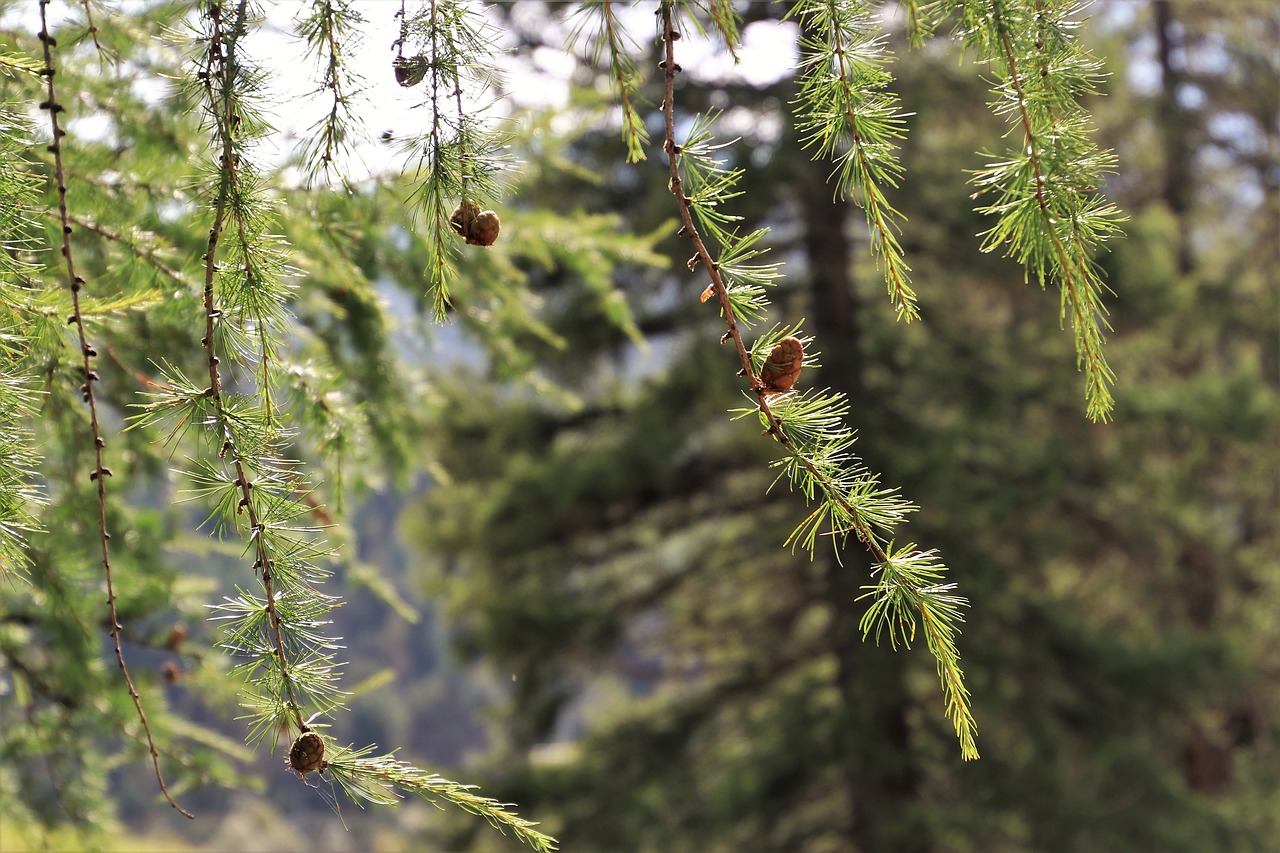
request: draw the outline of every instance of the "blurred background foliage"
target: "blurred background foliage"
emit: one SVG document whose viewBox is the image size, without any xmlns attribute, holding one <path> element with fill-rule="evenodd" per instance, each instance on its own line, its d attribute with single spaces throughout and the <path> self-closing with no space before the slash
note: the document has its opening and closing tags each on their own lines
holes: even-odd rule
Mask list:
<svg viewBox="0 0 1280 853">
<path fill-rule="evenodd" d="M 323 191 L 282 184 L 279 221 L 301 273 L 295 300 L 298 454 L 319 466 L 341 549 L 334 633 L 345 638 L 352 713 L 343 734 L 479 783 L 576 851 L 1266 850 L 1280 831 L 1280 528 L 1280 12 L 1268 0 L 1100 0 L 1082 34 L 1110 72 L 1105 97 L 1089 99 L 1101 144 L 1119 153 L 1120 169 L 1103 189 L 1131 218 L 1101 261 L 1111 287 L 1109 356 L 1118 377 L 1115 422 L 1092 425 L 1081 415 L 1072 348 L 1052 304 L 1011 261 L 981 251 L 968 178 L 1004 130 L 989 114 L 984 76 L 941 37 L 912 49 L 898 31 L 893 68 L 911 127 L 902 149 L 907 179 L 891 200 L 908 218 L 902 241 L 923 312 L 920 323 L 895 323 L 858 209 L 833 202 L 827 167 L 801 154 L 787 106 L 796 84 L 686 66 L 680 109 L 715 107 L 749 177 L 736 211 L 764 226 L 787 273 L 775 298 L 781 322 L 807 316 L 824 365 L 801 381 L 848 392 L 865 460 L 921 507 L 907 535 L 943 552 L 971 605 L 961 643 L 983 759 L 963 764 L 938 705 L 932 659 L 860 641 L 856 599 L 869 567 L 857 551 L 806 558 L 781 547 L 803 511 L 801 498 L 771 484 L 768 442 L 724 413 L 742 401 L 720 322 L 686 271 L 660 157 L 628 166 L 601 69 L 575 65 L 569 104 L 513 114 L 514 152 L 523 162 L 492 250 L 465 253 L 449 325 L 433 327 L 407 182 L 391 178 Z M 278 760 L 241 747 L 235 696 L 203 611 L 247 576 L 239 543 L 206 539 L 200 509 L 179 503 L 165 449 L 136 431 L 115 437 L 121 608 L 128 644 L 192 825 L 157 805 L 128 702 L 102 638 L 99 582 L 82 521 L 90 502 L 80 404 L 66 364 L 51 364 L 38 430 L 53 500 L 27 576 L 0 585 L 0 849 L 126 846 L 131 849 L 514 849 L 516 844 L 472 820 L 412 802 L 395 811 L 333 813 L 322 796 L 291 782 Z M 174 307 L 191 288 L 205 233 L 181 180 L 199 138 L 179 101 L 146 96 L 145 82 L 181 63 L 165 39 L 187 9 L 164 4 L 96 16 L 100 40 L 128 60 L 109 69 L 86 40 L 58 81 L 70 98 L 72 198 L 98 226 L 78 239 L 88 278 L 153 298 L 146 311 L 106 316 L 96 325 L 112 376 L 102 386 L 120 415 L 148 380 L 149 358 L 199 359 L 199 335 Z M 540 73 L 533 58 L 562 47 L 564 6 L 524 0 L 490 9 L 514 47 L 511 75 Z M 32 51 L 15 5 L 0 4 L 3 48 Z M 780 28 L 781 4 L 743 3 L 746 28 Z M 0 76 L 4 101 L 30 98 L 30 79 Z M 354 4 L 390 33 L 393 4 Z M 653 80 L 641 89 L 651 124 L 662 96 Z M 87 33 L 73 6 L 61 41 Z"/>
</svg>

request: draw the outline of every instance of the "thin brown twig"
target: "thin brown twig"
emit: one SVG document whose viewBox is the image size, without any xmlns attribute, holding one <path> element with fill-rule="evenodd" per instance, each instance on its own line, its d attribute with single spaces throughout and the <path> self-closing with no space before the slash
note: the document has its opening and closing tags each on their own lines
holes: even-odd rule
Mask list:
<svg viewBox="0 0 1280 853">
<path fill-rule="evenodd" d="M 137 689 L 128 671 L 121 643 L 123 628 L 118 615 L 109 548 L 110 534 L 107 527 L 105 479 L 113 473 L 103 463 L 105 443 L 99 421 L 94 383 L 100 379 L 97 372 L 93 370 L 91 360 L 97 353 L 88 341 L 81 305 L 80 292 L 85 282 L 75 271 L 71 240 L 72 228 L 66 200 L 67 188 L 64 177 L 62 154 L 62 139 L 65 135 L 57 116 L 65 109 L 56 100 L 52 48 L 57 42 L 48 31 L 47 8 L 50 0 L 39 0 L 41 23 L 40 39 L 43 45 L 45 66 L 42 72 L 47 84 L 47 99 L 42 105 L 51 115 L 52 141 L 48 148 L 53 153 L 63 244 L 61 250 L 66 265 L 68 285 L 73 297 L 73 321 L 77 329 L 82 359 L 82 368 L 85 379 L 82 392 L 90 414 L 91 432 L 94 440 L 95 466 L 90 476 L 97 486 L 98 523 L 111 626 L 109 633 L 112 638 L 116 660 L 145 734 L 157 782 L 164 797 L 174 809 L 188 818 L 194 817 L 178 805 L 168 790 L 161 773 L 158 750 Z"/>
<path fill-rule="evenodd" d="M 98 29 L 94 23 L 91 10 L 91 0 L 82 0 L 88 26 L 88 32 L 91 36 L 97 50 L 100 54 L 103 50 L 98 38 Z"/>
<path fill-rule="evenodd" d="M 69 217 L 71 224 L 81 229 L 97 235 L 108 241 L 121 245 L 129 251 L 136 259 L 144 261 L 166 277 L 183 287 L 194 290 L 196 285 L 184 278 L 181 272 L 169 266 L 156 257 L 155 250 L 143 247 L 126 236 L 93 221 L 72 215 Z M 45 215 L 56 220 L 58 216 L 51 211 L 47 211 Z"/>
<path fill-rule="evenodd" d="M 284 642 L 280 616 L 277 608 L 272 562 L 262 535 L 265 529 L 252 500 L 253 485 L 227 419 L 218 357 L 214 348 L 216 322 L 220 316 L 215 295 L 214 282 L 217 269 L 216 252 L 226 218 L 229 196 L 236 181 L 234 137 L 234 128 L 237 121 L 233 92 L 234 46 L 225 44 L 220 5 L 212 4 L 209 13 L 213 29 L 210 40 L 209 64 L 206 85 L 213 100 L 213 80 L 216 75 L 222 86 L 222 101 L 211 104 L 222 146 L 221 165 L 223 174 L 215 204 L 215 213 L 206 248 L 204 293 L 205 333 L 202 343 L 207 353 L 210 385 L 206 393 L 213 403 L 222 427 L 223 443 L 220 456 L 230 455 L 241 494 L 241 506 L 246 512 L 257 555 L 256 566 L 261 572 L 267 614 L 278 666 L 298 730 L 303 733 L 308 730 L 297 699 Z M 237 12 L 237 26 L 243 23 L 247 8 L 242 1 Z"/>
</svg>

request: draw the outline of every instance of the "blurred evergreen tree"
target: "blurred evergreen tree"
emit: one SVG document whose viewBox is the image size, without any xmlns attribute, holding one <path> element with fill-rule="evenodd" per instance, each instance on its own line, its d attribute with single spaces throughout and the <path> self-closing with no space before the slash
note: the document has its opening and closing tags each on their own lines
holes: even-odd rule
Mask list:
<svg viewBox="0 0 1280 853">
<path fill-rule="evenodd" d="M 1280 826 L 1275 744 L 1278 693 L 1271 665 L 1280 534 L 1275 513 L 1280 475 L 1276 273 L 1278 32 L 1273 4 L 1152 4 L 1100 4 L 1112 96 L 1098 105 L 1101 138 L 1120 152 L 1121 169 L 1107 189 L 1133 217 L 1130 235 L 1101 260 L 1116 291 L 1112 360 L 1123 392 L 1115 424 L 1089 425 L 1073 414 L 1068 345 L 1012 263 L 978 251 L 971 236 L 991 225 L 973 210 L 963 175 L 995 128 L 976 77 L 934 42 L 899 52 L 894 68 L 907 111 L 950 119 L 914 127 L 903 143 L 907 182 L 890 200 L 910 221 L 904 240 L 924 322 L 903 328 L 883 300 L 862 217 L 831 198 L 825 167 L 800 152 L 784 106 L 795 92 L 788 80 L 760 89 L 723 79 L 681 93 L 682 103 L 713 102 L 746 131 L 734 156 L 755 164 L 744 206 L 749 225 L 774 224 L 774 250 L 787 257 L 786 316 L 810 316 L 825 366 L 802 380 L 848 390 L 867 462 L 923 505 L 910 534 L 944 552 L 974 603 L 962 645 L 984 743 L 983 761 L 962 765 L 935 708 L 933 662 L 917 652 L 909 665 L 859 638 L 856 599 L 869 567 L 857 556 L 802 558 L 777 549 L 798 515 L 792 496 L 770 492 L 758 440 L 716 417 L 736 400 L 709 322 L 669 307 L 697 289 L 682 278 L 655 282 L 636 322 L 662 331 L 647 356 L 600 346 L 599 323 L 566 314 L 554 328 L 570 341 L 582 408 L 517 394 L 477 371 L 450 392 L 438 420 L 449 480 L 427 498 L 411 530 L 438 563 L 430 589 L 448 599 L 461 648 L 513 682 L 493 759 L 495 791 L 533 808 L 568 848 L 580 850 L 1185 850 L 1266 848 Z M 639 231 L 664 214 L 665 173 L 606 165 L 626 150 L 605 138 L 573 152 L 614 187 Z M 458 843 L 491 850 L 496 840 L 461 831 Z M 549 186 L 543 198 L 579 197 Z"/>
</svg>

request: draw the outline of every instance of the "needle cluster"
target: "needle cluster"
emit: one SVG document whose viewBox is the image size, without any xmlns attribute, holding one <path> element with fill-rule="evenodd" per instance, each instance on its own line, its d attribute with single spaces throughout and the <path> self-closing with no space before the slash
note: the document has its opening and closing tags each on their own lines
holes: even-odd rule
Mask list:
<svg viewBox="0 0 1280 853">
<path fill-rule="evenodd" d="M 1028 0 L 966 0 L 961 6 L 963 37 L 995 74 L 992 109 L 1008 121 L 1013 142 L 1003 153 L 985 152 L 991 161 L 973 176 L 982 212 L 996 216 L 998 221 L 984 234 L 984 251 L 1001 249 L 1018 261 L 1043 287 L 1052 282 L 1060 288 L 1062 321 L 1069 321 L 1075 340 L 1078 367 L 1085 373 L 1086 410 L 1092 420 L 1108 420 L 1115 404 L 1110 389 L 1116 379 L 1103 350 L 1108 325 L 1103 297 L 1108 291 L 1094 258 L 1102 243 L 1118 233 L 1123 214 L 1097 191 L 1104 175 L 1116 167 L 1113 153 L 1099 149 L 1091 138 L 1091 124 L 1080 98 L 1095 92 L 1101 76 L 1100 65 L 1074 38 L 1079 5 Z"/>
<path fill-rule="evenodd" d="M 306 12 L 298 17 L 296 24 L 298 34 L 306 41 L 308 57 L 319 66 L 320 80 L 312 95 L 326 97 L 329 102 L 329 109 L 309 130 L 301 142 L 299 152 L 304 167 L 311 179 L 326 178 L 340 171 L 343 159 L 351 154 L 360 136 L 360 125 L 356 107 L 360 105 L 363 80 L 349 65 L 346 57 L 357 47 L 358 29 L 365 20 L 348 0 L 315 0 Z"/>
<path fill-rule="evenodd" d="M 627 150 L 627 162 L 635 163 L 646 159 L 645 149 L 649 142 L 649 134 L 638 106 L 643 102 L 639 90 L 643 77 L 635 57 L 640 50 L 626 29 L 617 18 L 617 0 L 586 0 L 573 13 L 577 20 L 566 42 L 566 49 L 572 49 L 586 42 L 589 61 L 597 67 L 605 64 L 622 112 L 622 138 Z"/>
<path fill-rule="evenodd" d="M 787 13 L 801 24 L 799 90 L 794 102 L 797 128 L 805 147 L 814 149 L 815 156 L 834 159 L 837 165 L 833 177 L 837 197 L 856 200 L 864 209 L 872 250 L 884 274 L 889 296 L 900 320 L 910 321 L 919 318 L 916 296 L 910 284 L 910 270 L 898 237 L 903 217 L 889 202 L 885 190 L 897 187 L 904 171 L 897 154 L 897 141 L 904 136 L 906 116 L 901 112 L 898 97 L 886 88 L 893 79 L 886 67 L 890 58 L 885 35 L 878 29 L 867 6 L 827 0 L 800 0 Z"/>
<path fill-rule="evenodd" d="M 7 426 L 0 434 L 0 581 L 12 570 L 21 571 L 31 563 L 25 541 L 39 526 L 32 509 L 40 500 L 40 492 L 33 486 L 39 460 L 34 450 L 28 418 L 35 402 L 34 392 L 25 378 L 26 349 L 21 346 L 27 291 L 22 285 L 32 268 L 22 258 L 34 245 L 30 215 L 38 194 L 37 182 L 22 154 L 28 146 L 30 128 L 20 115 L 0 108 L 0 422 Z"/>
<path fill-rule="evenodd" d="M 356 748 L 332 748 L 326 770 L 331 773 L 335 782 L 353 802 L 395 806 L 405 793 L 431 801 L 444 801 L 472 814 L 482 817 L 501 832 L 511 831 L 514 836 L 541 853 L 558 850 L 557 840 L 535 829 L 536 824 L 521 818 L 509 810 L 510 805 L 476 794 L 474 786 L 460 784 L 398 760 L 392 755 L 375 755 L 372 747 Z"/>
</svg>

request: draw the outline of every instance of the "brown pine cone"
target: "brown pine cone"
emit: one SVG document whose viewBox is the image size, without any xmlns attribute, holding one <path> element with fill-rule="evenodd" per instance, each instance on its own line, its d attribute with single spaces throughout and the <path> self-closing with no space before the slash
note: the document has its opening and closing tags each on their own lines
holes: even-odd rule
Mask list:
<svg viewBox="0 0 1280 853">
<path fill-rule="evenodd" d="M 410 58 L 398 58 L 393 63 L 393 69 L 397 83 L 403 87 L 413 87 L 424 78 L 430 66 L 426 57 L 420 55 Z"/>
<path fill-rule="evenodd" d="M 304 731 L 294 742 L 290 749 L 289 756 L 289 766 L 301 775 L 314 771 L 323 771 L 328 764 L 324 760 L 325 745 L 322 737 L 313 731 Z"/>
<path fill-rule="evenodd" d="M 789 336 L 779 341 L 761 367 L 760 378 L 768 392 L 781 393 L 791 390 L 798 378 L 803 364 L 803 346 L 797 338 Z"/>
<path fill-rule="evenodd" d="M 451 227 L 458 235 L 466 237 L 477 214 L 477 208 L 469 202 L 464 200 L 456 207 L 451 216 L 450 221 Z"/>
<path fill-rule="evenodd" d="M 463 237 L 468 245 L 491 246 L 497 239 L 500 229 L 500 221 L 498 215 L 492 210 L 479 211 L 475 205 L 464 200 L 455 209 L 450 219 L 451 228 L 459 235 Z"/>
<path fill-rule="evenodd" d="M 471 245 L 490 246 L 496 241 L 500 230 L 500 219 L 493 210 L 485 210 L 476 215 L 471 223 L 466 242 Z"/>
</svg>

